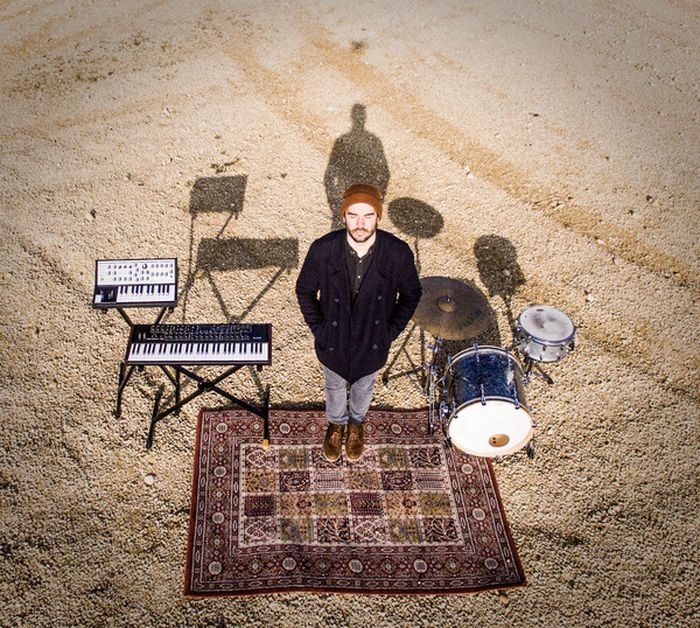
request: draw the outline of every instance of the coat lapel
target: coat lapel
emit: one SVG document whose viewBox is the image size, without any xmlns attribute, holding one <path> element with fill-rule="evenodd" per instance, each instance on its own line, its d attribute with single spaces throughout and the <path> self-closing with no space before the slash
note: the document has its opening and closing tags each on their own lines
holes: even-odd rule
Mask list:
<svg viewBox="0 0 700 628">
<path fill-rule="evenodd" d="M 388 271 L 388 264 L 389 260 L 387 254 L 387 249 L 383 231 L 377 230 L 377 236 L 375 245 L 376 247 L 373 258 L 360 287 L 359 293 L 362 293 L 368 285 L 372 285 L 374 279 L 377 274 L 386 279 Z"/>
<path fill-rule="evenodd" d="M 351 296 L 349 280 L 344 259 L 344 252 L 343 247 L 344 245 L 345 231 L 342 231 L 333 243 L 331 259 L 328 261 L 330 280 L 339 292 L 345 294 L 345 298 L 341 300 L 349 309 L 352 301 Z"/>
<path fill-rule="evenodd" d="M 377 230 L 376 248 L 370 265 L 366 272 L 356 298 L 353 304 L 353 313 L 358 303 L 366 305 L 368 296 L 373 292 L 376 293 L 377 289 L 381 289 L 389 272 L 389 261 L 387 253 L 387 248 L 383 232 Z"/>
</svg>

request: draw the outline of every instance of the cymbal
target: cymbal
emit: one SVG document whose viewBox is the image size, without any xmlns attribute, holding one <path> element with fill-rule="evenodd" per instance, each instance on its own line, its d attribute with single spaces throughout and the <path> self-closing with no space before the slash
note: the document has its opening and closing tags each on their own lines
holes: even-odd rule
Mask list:
<svg viewBox="0 0 700 628">
<path fill-rule="evenodd" d="M 423 294 L 412 319 L 422 328 L 435 336 L 451 340 L 458 340 L 473 337 L 484 330 L 488 323 L 490 307 L 484 294 L 475 286 L 447 277 L 436 276 L 423 278 L 421 282 Z"/>
</svg>

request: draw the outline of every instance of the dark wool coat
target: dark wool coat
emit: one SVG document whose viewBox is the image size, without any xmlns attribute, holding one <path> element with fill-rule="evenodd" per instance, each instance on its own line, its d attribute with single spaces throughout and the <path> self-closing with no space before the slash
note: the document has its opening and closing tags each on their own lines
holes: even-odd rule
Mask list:
<svg viewBox="0 0 700 628">
<path fill-rule="evenodd" d="M 410 247 L 403 241 L 385 231 L 377 230 L 374 254 L 354 303 L 343 254 L 346 231 L 342 228 L 312 242 L 296 283 L 296 293 L 304 319 L 314 335 L 316 354 L 321 363 L 351 383 L 379 369 L 386 363 L 391 343 L 404 329 L 418 305 L 421 295 L 421 286 Z"/>
</svg>

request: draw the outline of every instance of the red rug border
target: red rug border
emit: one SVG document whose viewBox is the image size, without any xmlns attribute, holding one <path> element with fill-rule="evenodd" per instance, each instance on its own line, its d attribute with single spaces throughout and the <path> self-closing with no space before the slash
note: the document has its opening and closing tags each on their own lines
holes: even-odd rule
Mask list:
<svg viewBox="0 0 700 628">
<path fill-rule="evenodd" d="M 401 597 L 408 596 L 442 596 L 475 594 L 487 591 L 522 588 L 528 586 L 527 579 L 511 531 L 495 476 L 491 459 L 486 460 L 489 473 L 496 496 L 499 510 L 502 517 L 505 531 L 513 550 L 513 556 L 522 579 L 521 583 L 491 586 L 487 585 L 477 589 L 456 589 L 449 592 L 412 592 L 400 593 L 388 590 L 373 590 L 360 593 L 356 590 L 335 589 L 331 591 L 321 591 L 311 588 L 300 588 L 278 589 L 274 591 L 249 591 L 233 593 L 207 592 L 190 592 L 191 572 L 191 552 L 194 536 L 195 498 L 199 475 L 199 466 L 194 458 L 193 464 L 188 531 L 185 560 L 185 577 L 183 595 L 188 598 L 197 599 L 248 597 L 293 593 L 308 593 L 320 595 L 381 595 Z M 239 408 L 228 407 L 224 408 L 201 408 L 197 417 L 194 457 L 200 449 L 201 424 L 205 412 L 239 411 Z M 400 409 L 370 408 L 370 412 L 379 412 L 418 413 L 427 412 L 427 409 Z M 305 412 L 322 413 L 323 409 L 318 410 L 275 407 L 269 411 Z"/>
</svg>

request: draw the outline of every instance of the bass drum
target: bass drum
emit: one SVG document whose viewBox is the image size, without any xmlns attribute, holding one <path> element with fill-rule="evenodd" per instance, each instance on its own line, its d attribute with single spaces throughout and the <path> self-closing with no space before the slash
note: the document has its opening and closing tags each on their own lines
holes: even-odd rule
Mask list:
<svg viewBox="0 0 700 628">
<path fill-rule="evenodd" d="M 524 391 L 522 368 L 516 358 L 506 350 L 491 346 L 476 346 L 457 354 L 452 361 L 448 375 L 447 384 L 449 406 L 452 410 L 447 427 L 448 437 L 457 449 L 476 456 L 489 457 L 507 455 L 524 447 L 533 438 L 533 421 L 526 406 Z"/>
<path fill-rule="evenodd" d="M 514 334 L 514 341 L 516 346 L 525 357 L 537 362 L 555 362 L 561 360 L 573 351 L 576 329 L 570 318 L 563 312 L 555 307 L 544 305 L 535 305 L 526 309 L 519 314 L 517 321 L 517 328 Z"/>
</svg>

